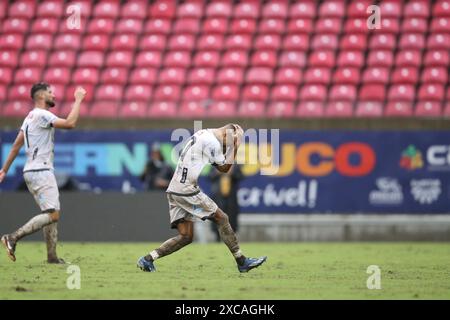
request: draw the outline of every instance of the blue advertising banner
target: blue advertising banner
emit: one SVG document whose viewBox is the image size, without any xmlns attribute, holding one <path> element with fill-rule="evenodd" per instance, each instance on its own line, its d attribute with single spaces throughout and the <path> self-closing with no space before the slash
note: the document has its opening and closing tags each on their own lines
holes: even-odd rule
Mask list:
<svg viewBox="0 0 450 320">
<path fill-rule="evenodd" d="M 245 178 L 241 182 L 238 194 L 239 204 L 243 213 L 450 213 L 450 131 L 319 131 L 279 130 L 279 145 L 269 133 L 268 143 L 247 141 L 241 145 L 238 159 Z M 95 191 L 121 190 L 125 192 L 136 192 L 144 190 L 139 177 L 144 168 L 153 142 L 161 142 L 162 153 L 174 168 L 176 160 L 171 157 L 173 149 L 191 133 L 171 141 L 172 130 L 155 130 L 151 131 L 72 131 L 56 133 L 55 162 L 56 173 L 60 176 L 69 175 L 80 183 L 82 188 Z M 21 171 L 25 162 L 23 150 L 9 171 L 6 181 L 0 185 L 0 191 L 8 191 L 23 187 L 23 181 Z M 0 131 L 0 157 L 2 164 L 6 159 L 17 132 Z M 199 183 L 206 193 L 210 192 L 209 171 L 214 169 L 209 166 L 203 171 Z M 260 151 L 263 145 L 271 145 L 270 164 Z"/>
</svg>

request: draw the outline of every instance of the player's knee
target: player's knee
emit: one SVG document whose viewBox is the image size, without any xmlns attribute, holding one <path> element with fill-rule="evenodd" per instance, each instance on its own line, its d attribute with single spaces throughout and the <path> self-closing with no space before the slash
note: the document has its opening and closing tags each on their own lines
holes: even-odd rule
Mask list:
<svg viewBox="0 0 450 320">
<path fill-rule="evenodd" d="M 50 213 L 49 212 L 50 219 L 51 217 L 52 222 L 58 222 L 60 217 L 60 212 L 58 211 L 54 211 Z"/>
<path fill-rule="evenodd" d="M 193 242 L 193 235 L 191 234 L 180 234 L 181 240 L 185 245 L 189 244 Z"/>
<path fill-rule="evenodd" d="M 220 209 L 218 209 L 215 214 L 214 217 L 216 219 L 214 219 L 217 224 L 225 224 L 229 222 L 229 218 L 227 214 Z"/>
</svg>

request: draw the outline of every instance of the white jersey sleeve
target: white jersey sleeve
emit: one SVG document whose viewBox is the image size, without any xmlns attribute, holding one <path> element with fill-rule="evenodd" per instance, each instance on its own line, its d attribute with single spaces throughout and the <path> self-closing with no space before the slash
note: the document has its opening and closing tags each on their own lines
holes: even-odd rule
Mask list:
<svg viewBox="0 0 450 320">
<path fill-rule="evenodd" d="M 39 121 L 39 126 L 43 128 L 49 128 L 53 126 L 53 122 L 59 118 L 49 111 L 46 110 L 42 110 Z"/>
<path fill-rule="evenodd" d="M 205 148 L 206 155 L 207 155 L 211 164 L 215 164 L 221 166 L 225 164 L 226 160 L 226 159 L 223 153 L 220 143 L 215 141 L 215 142 L 209 144 L 207 148 Z"/>
</svg>

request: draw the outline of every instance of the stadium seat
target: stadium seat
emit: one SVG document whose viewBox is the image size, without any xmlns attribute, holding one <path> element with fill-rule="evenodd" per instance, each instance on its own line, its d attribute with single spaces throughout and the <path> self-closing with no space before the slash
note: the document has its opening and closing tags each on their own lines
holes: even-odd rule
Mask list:
<svg viewBox="0 0 450 320">
<path fill-rule="evenodd" d="M 251 65 L 255 67 L 262 67 L 275 68 L 277 64 L 277 55 L 275 51 L 271 50 L 260 50 L 262 51 L 257 51 L 252 54 L 251 59 Z"/>
<path fill-rule="evenodd" d="M 161 18 L 170 19 L 174 17 L 176 12 L 176 5 L 174 1 L 168 0 L 158 0 L 151 4 L 149 10 L 149 14 L 150 18 L 157 19 Z"/>
<path fill-rule="evenodd" d="M 116 24 L 115 29 L 116 35 L 137 35 L 141 33 L 143 26 L 143 21 L 138 19 L 126 18 L 119 20 Z"/>
<path fill-rule="evenodd" d="M 268 86 L 260 84 L 253 84 L 249 85 L 243 86 L 241 99 L 244 101 L 253 101 L 251 102 L 260 101 L 264 101 L 268 99 L 269 97 L 269 90 Z"/>
<path fill-rule="evenodd" d="M 445 94 L 443 85 L 437 84 L 422 84 L 419 89 L 418 94 L 418 99 L 422 101 L 442 101 L 444 98 Z"/>
<path fill-rule="evenodd" d="M 30 101 L 30 87 L 27 85 L 22 84 L 18 84 L 10 87 L 8 91 L 8 98 L 7 96 L 8 101 L 17 101 L 15 100 L 24 101 Z M 6 94 L 6 90 L 5 92 L 2 94 Z M 7 100 L 4 97 L 3 100 Z"/>
<path fill-rule="evenodd" d="M 184 67 L 189 65 L 190 63 L 190 55 L 188 52 L 184 51 L 171 51 L 166 54 L 164 61 L 164 65 L 168 67 Z"/>
<path fill-rule="evenodd" d="M 282 67 L 286 67 L 301 68 L 305 66 L 306 62 L 306 56 L 304 52 L 298 51 L 293 51 L 289 50 L 281 53 L 281 56 L 279 60 L 279 66 Z"/>
<path fill-rule="evenodd" d="M 379 117 L 383 115 L 383 110 L 382 105 L 381 103 L 373 102 L 361 102 L 356 105 L 355 115 L 358 117 Z"/>
<path fill-rule="evenodd" d="M 356 86 L 350 85 L 339 84 L 335 84 L 330 88 L 329 99 L 331 101 L 352 101 L 356 100 L 357 90 L 356 91 Z"/>
<path fill-rule="evenodd" d="M 235 6 L 234 14 L 235 18 L 250 18 L 255 19 L 259 17 L 260 9 L 260 4 L 257 2 L 242 2 L 244 3 L 240 3 Z"/>
<path fill-rule="evenodd" d="M 250 35 L 242 34 L 234 34 L 236 35 L 231 35 L 226 38 L 225 41 L 225 46 L 227 49 L 242 50 L 249 50 L 252 44 Z"/>
<path fill-rule="evenodd" d="M 202 102 L 198 101 L 186 101 L 182 103 L 181 104 L 178 113 L 181 117 L 186 118 L 196 118 L 201 119 L 206 116 L 207 111 L 205 106 Z"/>
<path fill-rule="evenodd" d="M 211 96 L 213 100 L 217 102 L 222 101 L 237 101 L 237 100 L 239 96 L 239 89 L 237 85 L 229 84 L 225 84 L 223 85 L 218 85 L 213 88 Z"/>
<path fill-rule="evenodd" d="M 434 101 L 430 101 L 424 102 L 421 101 L 416 104 L 414 113 L 416 116 L 423 117 L 440 117 L 442 112 L 441 107 L 441 102 Z"/>
<path fill-rule="evenodd" d="M 218 51 L 222 49 L 224 45 L 224 36 L 220 34 L 205 34 L 198 39 L 196 47 L 197 50 L 218 50 Z"/>
<path fill-rule="evenodd" d="M 213 2 L 208 4 L 205 12 L 207 17 L 216 18 L 227 18 L 231 16 L 232 16 L 233 5 L 230 2 L 226 1 L 222 1 L 218 2 Z"/>
<path fill-rule="evenodd" d="M 419 50 L 402 50 L 398 52 L 396 56 L 395 63 L 397 67 L 414 67 L 418 68 L 420 66 L 421 62 L 421 55 Z"/>
<path fill-rule="evenodd" d="M 165 49 L 166 45 L 166 37 L 163 35 L 153 34 L 150 34 L 143 36 L 140 40 L 139 50 L 148 50 L 155 51 L 157 50 L 162 51 Z"/>
<path fill-rule="evenodd" d="M 58 84 L 67 84 L 70 79 L 70 69 L 68 68 L 61 68 L 58 67 L 54 68 L 48 68 L 44 74 L 43 79 L 45 81 L 53 85 Z"/>
<path fill-rule="evenodd" d="M 93 13 L 93 17 L 96 18 L 109 18 L 114 19 L 118 17 L 119 16 L 120 8 L 120 4 L 116 2 L 112 1 L 103 1 L 98 3 L 94 6 Z"/>
<path fill-rule="evenodd" d="M 175 103 L 168 101 L 158 101 L 160 102 L 155 102 L 150 105 L 148 112 L 148 117 L 153 118 L 168 118 L 175 117 L 178 115 Z"/>
<path fill-rule="evenodd" d="M 62 51 L 67 50 L 75 51 L 79 49 L 81 44 L 81 42 L 80 35 L 70 34 L 59 34 L 54 40 L 54 44 L 53 49 Z M 47 43 L 43 44 L 42 49 L 47 49 L 50 43 Z M 49 40 L 51 44 L 51 40 L 49 39 Z"/>
<path fill-rule="evenodd" d="M 430 32 L 433 33 L 443 33 L 448 32 L 448 31 L 450 27 L 450 17 L 434 17 L 432 20 L 430 28 Z"/>
<path fill-rule="evenodd" d="M 242 68 L 238 68 L 234 67 L 235 68 L 221 68 L 217 73 L 217 80 L 216 78 L 217 83 L 224 84 L 242 84 L 244 80 L 244 72 Z"/>
<path fill-rule="evenodd" d="M 2 84 L 2 87 L 7 87 L 5 86 L 11 82 L 12 82 L 13 76 L 12 68 L 6 67 L 0 67 L 0 84 Z"/>
<path fill-rule="evenodd" d="M 73 92 L 70 92 L 70 94 L 71 100 L 67 100 L 67 102 L 65 102 L 59 105 L 58 114 L 59 116 L 63 117 L 67 117 L 70 113 L 72 109 L 73 105 Z M 85 117 L 90 117 L 89 113 L 90 109 L 89 103 L 82 103 L 80 107 L 80 116 L 84 118 Z M 86 99 L 82 101 L 84 101 L 87 99 L 85 98 Z"/>
<path fill-rule="evenodd" d="M 20 1 L 13 2 L 10 4 L 8 14 L 9 17 L 21 18 L 28 19 L 32 19 L 34 16 L 36 12 L 36 2 L 32 1 L 24 1 L 18 0 Z"/>
<path fill-rule="evenodd" d="M 335 56 L 334 52 L 330 51 L 314 51 L 310 53 L 309 60 L 308 60 L 310 68 L 311 67 L 321 67 L 330 68 L 334 67 L 335 61 Z"/>
<path fill-rule="evenodd" d="M 304 85 L 301 90 L 300 93 L 300 101 L 324 101 L 324 97 L 326 97 L 326 87 L 323 85 L 317 85 L 313 84 L 315 85 Z"/>
<path fill-rule="evenodd" d="M 277 70 L 275 77 L 275 82 L 278 84 L 299 84 L 302 80 L 302 74 L 301 70 L 297 68 L 283 67 Z"/>
<path fill-rule="evenodd" d="M 108 84 L 115 84 L 126 85 L 127 81 L 128 69 L 126 68 L 107 68 L 102 71 L 100 79 L 101 83 Z M 150 77 L 146 77 L 146 83 L 150 82 Z M 130 83 L 133 83 L 131 77 L 130 79 Z M 145 69 L 140 69 L 143 70 L 147 70 Z"/>
<path fill-rule="evenodd" d="M 105 19 L 101 18 L 103 19 L 93 19 L 89 21 L 88 28 L 87 27 L 88 34 L 110 34 L 112 33 L 114 29 L 114 24 L 116 22 L 112 19 Z"/>
<path fill-rule="evenodd" d="M 412 111 L 412 103 L 410 102 L 389 102 L 386 107 L 385 110 L 385 116 L 390 117 L 409 117 L 413 114 Z"/>
<path fill-rule="evenodd" d="M 393 84 L 390 88 L 388 94 L 388 99 L 391 101 L 414 101 L 415 95 L 415 91 L 414 86 L 410 85 L 398 84 Z"/>
<path fill-rule="evenodd" d="M 271 100 L 277 102 L 293 102 L 297 100 L 297 87 L 293 85 L 283 84 L 279 84 L 281 85 L 276 85 L 272 88 L 271 93 Z"/>
<path fill-rule="evenodd" d="M 335 0 L 331 0 L 322 3 L 319 8 L 319 15 L 321 18 L 332 17 L 340 17 L 344 16 L 345 5 L 344 5 L 343 1 Z"/>
<path fill-rule="evenodd" d="M 272 118 L 289 118 L 293 117 L 295 112 L 294 105 L 292 102 L 273 102 L 268 105 L 266 113 L 266 116 Z"/>
<path fill-rule="evenodd" d="M 284 50 L 293 50 L 306 51 L 309 47 L 309 35 L 305 34 L 289 34 L 284 38 L 283 43 L 282 45 Z"/>
<path fill-rule="evenodd" d="M 88 103 L 84 104 L 83 102 L 82 106 L 86 106 L 86 110 L 84 110 L 84 111 L 88 111 L 87 104 L 98 98 L 95 91 L 95 86 L 93 85 L 88 84 L 84 84 L 83 87 L 86 91 L 87 92 L 85 97 L 83 101 Z M 78 86 L 78 84 L 72 84 L 70 85 L 69 85 L 65 88 L 64 101 L 67 102 L 73 103 L 74 97 L 74 93 L 75 91 Z M 86 112 L 85 116 L 89 113 Z M 61 96 L 61 100 L 63 100 L 62 98 Z"/>
<path fill-rule="evenodd" d="M 108 35 L 104 34 L 88 34 L 83 40 L 83 50 L 90 51 L 106 51 L 109 45 L 109 39 Z"/>
<path fill-rule="evenodd" d="M 433 12 L 433 16 L 440 17 L 450 17 L 450 0 L 439 0 L 434 4 L 432 14 Z"/>
<path fill-rule="evenodd" d="M 3 107 L 3 111 L 2 115 L 6 117 L 15 117 L 22 118 L 26 117 L 31 110 L 32 108 L 29 99 L 25 100 L 20 100 L 18 101 L 14 99 L 7 102 Z M 1 97 L 1 92 L 0 95 Z"/>
<path fill-rule="evenodd" d="M 352 33 L 354 34 L 347 34 L 342 37 L 340 43 L 340 48 L 343 50 L 349 50 L 349 51 L 353 50 L 357 51 L 358 50 L 365 50 L 365 49 L 367 45 L 367 38 L 365 34 L 356 34 Z"/>
<path fill-rule="evenodd" d="M 145 22 L 144 31 L 147 34 L 161 34 L 166 35 L 170 33 L 171 31 L 171 21 L 168 19 L 163 19 L 160 18 L 156 19 L 151 19 Z"/>
<path fill-rule="evenodd" d="M 337 65 L 340 67 L 354 67 L 358 68 L 362 67 L 364 63 L 364 59 L 363 55 L 361 51 L 341 51 L 338 56 L 337 61 Z"/>
<path fill-rule="evenodd" d="M 209 95 L 209 87 L 205 85 L 190 85 L 192 86 L 187 86 L 183 91 L 182 96 L 182 100 L 185 101 L 204 101 L 208 99 Z"/>
<path fill-rule="evenodd" d="M 369 43 L 369 46 L 371 50 L 393 50 L 396 46 L 396 39 L 395 35 L 386 33 L 376 33 L 372 35 L 372 36 Z"/>
<path fill-rule="evenodd" d="M 311 44 L 311 48 L 314 50 L 319 50 L 324 51 L 331 50 L 335 50 L 338 48 L 338 44 L 337 35 L 335 34 L 318 34 L 312 38 Z M 307 50 L 308 46 L 302 48 L 302 50 Z"/>
<path fill-rule="evenodd" d="M 147 112 L 147 103 L 145 102 L 138 102 L 132 101 L 134 102 L 130 102 L 126 103 L 120 108 L 119 113 L 119 117 L 122 118 L 142 118 L 146 117 Z"/>
<path fill-rule="evenodd" d="M 40 3 L 37 10 L 37 16 L 43 18 L 59 18 L 63 16 L 65 14 L 64 9 L 64 3 L 60 1 L 51 0 L 49 1 L 45 1 Z"/>
<path fill-rule="evenodd" d="M 214 102 L 210 104 L 207 110 L 207 116 L 210 117 L 219 117 L 217 118 L 233 117 L 237 114 L 236 108 L 236 104 L 232 102 L 225 102 L 221 101 L 223 102 Z"/>
<path fill-rule="evenodd" d="M 16 52 L 7 50 L 9 51 L 4 51 L 0 52 L 0 66 L 4 66 L 13 67 L 17 66 L 18 62 L 18 57 L 16 53 Z"/>
<path fill-rule="evenodd" d="M 76 59 L 76 53 L 73 51 L 59 51 L 59 50 L 51 53 L 48 59 L 48 67 L 73 67 L 75 63 Z"/>
<path fill-rule="evenodd" d="M 380 28 L 386 33 L 390 33 L 396 35 L 400 30 L 400 28 L 399 19 L 395 18 L 384 18 L 382 19 L 381 20 L 381 24 Z"/>
<path fill-rule="evenodd" d="M 347 14 L 349 17 L 354 18 L 362 18 L 367 19 L 367 8 L 374 3 L 370 0 L 352 0 L 348 5 Z"/>
<path fill-rule="evenodd" d="M 336 68 L 335 72 L 332 78 L 333 82 L 337 84 L 351 84 L 355 85 L 359 83 L 360 79 L 360 72 L 358 68 L 353 68 L 345 67 L 343 68 Z"/>
<path fill-rule="evenodd" d="M 370 51 L 367 60 L 367 65 L 371 67 L 387 67 L 387 68 L 392 66 L 394 62 L 394 58 L 393 53 L 392 51 L 380 50 L 382 51 L 376 50 L 372 50 L 374 51 Z"/>
<path fill-rule="evenodd" d="M 185 19 L 180 19 L 176 20 L 173 26 L 173 32 L 178 33 L 188 33 L 195 34 L 199 32 L 200 30 L 200 21 L 201 20 L 197 19 L 183 18 Z"/>
<path fill-rule="evenodd" d="M 257 27 L 256 25 L 256 21 L 255 19 L 247 18 L 237 18 L 232 20 L 230 27 L 230 32 L 233 34 L 251 34 L 255 32 Z"/>
<path fill-rule="evenodd" d="M 307 34 L 312 33 L 313 29 L 313 24 L 312 19 L 306 18 L 293 18 L 289 20 L 287 27 L 287 33 L 292 35 L 293 34 L 298 34 L 302 33 Z"/>
<path fill-rule="evenodd" d="M 261 20 L 258 26 L 258 31 L 262 34 L 274 34 L 281 35 L 284 33 L 285 29 L 285 22 L 283 19 L 279 19 L 269 18 L 270 19 L 265 19 Z"/>
<path fill-rule="evenodd" d="M 265 35 L 260 35 L 255 38 L 254 43 L 253 45 L 255 50 L 278 50 L 278 49 L 281 45 L 281 40 L 279 35 L 275 35 L 263 34 Z"/>
<path fill-rule="evenodd" d="M 337 118 L 338 117 L 352 117 L 353 115 L 353 109 L 352 102 L 344 101 L 337 101 L 333 102 L 329 102 L 326 107 L 325 112 L 325 116 Z"/>
<path fill-rule="evenodd" d="M 400 39 L 399 45 L 399 49 L 404 50 L 409 50 L 407 49 L 414 50 L 421 50 L 425 45 L 425 38 L 423 34 L 415 33 L 411 34 L 403 34 Z"/>
<path fill-rule="evenodd" d="M 217 51 L 213 51 L 207 50 L 209 51 L 199 51 L 195 54 L 194 59 L 194 66 L 196 67 L 211 68 L 216 68 L 219 64 L 220 55 Z M 245 54 L 241 52 L 232 51 L 225 54 L 223 60 L 222 64 L 229 66 L 235 66 L 241 64 L 246 64 L 242 59 Z"/>
<path fill-rule="evenodd" d="M 249 83 L 255 83 L 266 84 L 270 85 L 272 83 L 273 79 L 273 70 L 269 68 L 265 68 L 255 67 L 256 68 L 251 68 L 247 71 L 246 78 L 246 82 Z"/>
<path fill-rule="evenodd" d="M 147 5 L 146 1 L 135 1 L 127 3 L 126 3 L 121 7 L 120 14 L 122 18 L 137 19 L 145 19 L 147 16 Z"/>
<path fill-rule="evenodd" d="M 158 79 L 160 83 L 165 84 L 176 84 L 180 85 L 184 83 L 185 82 L 186 74 L 186 69 L 182 68 L 169 67 L 162 70 L 159 74 Z"/>
<path fill-rule="evenodd" d="M 437 51 L 431 50 L 427 52 L 425 56 L 424 61 L 425 66 L 432 67 L 444 67 L 448 66 L 450 62 L 450 58 L 448 52 L 444 51 Z"/>
<path fill-rule="evenodd" d="M 215 18 L 208 18 L 204 20 L 202 27 L 202 29 L 205 34 L 218 34 L 223 36 L 227 31 L 228 26 L 228 22 L 226 18 L 219 18 L 213 17 Z"/>
<path fill-rule="evenodd" d="M 92 105 L 90 109 L 89 116 L 95 118 L 113 118 L 117 117 L 118 111 L 118 103 L 111 99 L 107 101 L 97 101 Z"/>
<path fill-rule="evenodd" d="M 310 101 L 306 102 L 302 102 L 297 106 L 296 111 L 296 116 L 302 118 L 312 118 L 323 117 L 324 113 L 324 111 L 323 102 L 317 102 Z"/>
<path fill-rule="evenodd" d="M 286 3 L 275 1 L 269 1 L 269 2 L 265 4 L 262 8 L 262 18 L 265 19 L 275 18 L 284 19 L 287 17 L 288 13 L 288 7 Z"/>
<path fill-rule="evenodd" d="M 152 87 L 149 85 L 139 84 L 135 84 L 137 85 L 131 85 L 126 88 L 125 93 L 125 100 L 128 101 L 143 101 L 141 102 L 149 101 L 152 95 Z"/>
<path fill-rule="evenodd" d="M 341 30 L 342 26 L 342 22 L 340 18 L 323 18 L 317 20 L 315 26 L 315 31 L 319 34 L 339 34 Z"/>
<path fill-rule="evenodd" d="M 380 3 L 380 11 L 383 15 L 383 17 L 399 18 L 402 14 L 402 1 L 391 0 L 387 0 Z"/>
<path fill-rule="evenodd" d="M 140 51 L 136 56 L 136 65 L 138 65 L 141 67 L 155 67 L 159 68 L 161 65 L 162 61 L 162 57 L 160 52 L 156 51 L 152 52 L 148 51 Z"/>
<path fill-rule="evenodd" d="M 103 64 L 104 60 L 104 56 L 102 52 L 96 51 L 85 51 L 80 54 L 78 60 L 78 66 L 81 67 L 85 67 L 100 68 Z"/>
<path fill-rule="evenodd" d="M 197 19 L 203 16 L 203 7 L 201 3 L 188 1 L 177 6 L 177 14 L 176 12 L 177 17 L 182 19 L 185 18 L 195 18 Z"/>
<path fill-rule="evenodd" d="M 238 116 L 248 118 L 258 118 L 265 114 L 265 108 L 264 103 L 252 101 L 244 101 L 239 104 L 238 111 Z"/>
<path fill-rule="evenodd" d="M 363 84 L 360 89 L 359 96 L 359 100 L 363 101 L 374 102 L 378 101 L 381 102 L 385 100 L 386 94 L 386 90 L 384 85 L 380 84 Z"/>
<path fill-rule="evenodd" d="M 169 38 L 169 39 L 167 48 L 172 51 L 182 50 L 186 50 L 189 51 L 193 49 L 195 44 L 195 37 L 191 34 L 176 34 Z"/>
<path fill-rule="evenodd" d="M 27 19 L 23 18 L 16 18 L 12 17 L 3 21 L 1 31 L 4 33 L 8 33 L 12 34 L 15 33 L 22 34 L 27 32 L 29 27 L 29 22 Z"/>
<path fill-rule="evenodd" d="M 430 34 L 428 38 L 427 44 L 427 48 L 430 50 L 450 50 L 450 34 L 438 33 L 440 34 Z"/>
<path fill-rule="evenodd" d="M 362 33 L 360 34 L 365 34 L 369 32 L 369 30 L 367 27 L 367 19 L 365 15 L 364 18 L 348 18 L 345 23 L 344 28 L 344 32 L 347 34 L 357 34 Z"/>
<path fill-rule="evenodd" d="M 397 68 L 392 72 L 391 81 L 392 83 L 401 84 L 411 84 L 413 85 L 417 83 L 419 79 L 418 71 L 417 68 L 407 67 L 400 67 L 402 68 Z"/>
<path fill-rule="evenodd" d="M 121 101 L 122 97 L 123 87 L 119 85 L 114 85 L 110 84 L 108 85 L 101 85 L 96 89 L 95 96 L 96 100 L 111 101 Z"/>
<path fill-rule="evenodd" d="M 36 34 L 27 38 L 26 44 L 25 48 L 28 50 L 47 50 L 52 42 L 52 35 L 48 34 Z"/>
<path fill-rule="evenodd" d="M 41 67 L 46 64 L 47 56 L 47 51 L 41 50 L 37 51 L 26 51 L 21 54 L 19 65 L 22 67 Z"/>
<path fill-rule="evenodd" d="M 429 1 L 425 0 L 413 0 L 407 3 L 406 3 L 403 11 L 405 19 L 416 18 L 428 18 L 429 14 L 431 10 L 430 6 Z"/>
<path fill-rule="evenodd" d="M 317 10 L 316 5 L 312 2 L 296 2 L 290 6 L 289 14 L 291 18 L 307 18 L 312 19 L 316 17 Z"/>
<path fill-rule="evenodd" d="M 435 83 L 446 84 L 448 81 L 448 72 L 446 68 L 440 67 L 430 67 L 423 69 L 421 77 L 421 82 L 430 84 L 431 83 Z"/>
<path fill-rule="evenodd" d="M 445 104 L 443 112 L 443 116 L 446 117 L 450 117 L 450 101 L 446 101 Z"/>
<path fill-rule="evenodd" d="M 187 81 L 192 84 L 210 84 L 214 81 L 215 77 L 215 70 L 212 68 L 193 68 L 189 73 Z"/>
<path fill-rule="evenodd" d="M 402 28 L 402 32 L 405 33 L 415 33 L 419 32 L 420 33 L 424 33 L 426 32 L 428 27 L 427 22 L 427 20 L 423 18 L 409 18 L 403 20 Z"/>
<path fill-rule="evenodd" d="M 326 85 L 331 81 L 331 77 L 330 70 L 329 68 L 309 68 L 305 70 L 304 78 L 304 82 L 310 84 L 321 84 Z"/>
<path fill-rule="evenodd" d="M 180 96 L 180 87 L 175 85 L 158 85 L 154 90 L 154 100 L 157 101 L 174 102 L 179 100 Z"/>
<path fill-rule="evenodd" d="M 52 18 L 44 18 L 42 19 L 35 19 L 33 23 L 31 29 L 34 33 L 46 33 L 53 34 L 57 32 L 58 30 L 58 19 Z"/>
<path fill-rule="evenodd" d="M 41 69 L 39 68 L 23 68 L 16 70 L 14 76 L 14 82 L 17 84 L 32 84 L 37 82 L 41 80 Z"/>
<path fill-rule="evenodd" d="M 156 82 L 157 78 L 157 69 L 152 67 L 147 67 L 139 66 L 131 71 L 129 79 L 130 84 L 153 84 Z M 126 70 L 128 69 L 123 69 Z"/>
</svg>

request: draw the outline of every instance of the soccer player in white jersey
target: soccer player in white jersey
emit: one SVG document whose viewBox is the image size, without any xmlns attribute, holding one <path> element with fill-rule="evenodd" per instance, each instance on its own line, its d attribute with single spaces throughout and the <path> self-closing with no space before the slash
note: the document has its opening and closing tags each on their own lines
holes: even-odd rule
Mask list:
<svg viewBox="0 0 450 320">
<path fill-rule="evenodd" d="M 266 261 L 267 257 L 253 258 L 245 257 L 241 250 L 235 233 L 230 225 L 228 216 L 218 207 L 216 203 L 200 190 L 197 183 L 198 178 L 203 168 L 209 163 L 216 167 L 220 172 L 228 172 L 235 160 L 236 155 L 244 132 L 238 124 L 229 124 L 221 128 L 200 130 L 190 137 L 179 158 L 176 170 L 166 191 L 169 205 L 171 227 L 178 230 L 178 235 L 166 241 L 158 248 L 152 251 L 146 256 L 141 257 L 137 264 L 143 271 L 150 272 L 156 271 L 154 261 L 178 250 L 191 243 L 193 239 L 193 222 L 197 219 L 213 221 L 216 225 L 222 240 L 233 254 L 240 272 L 246 272 L 257 267 Z"/>
<path fill-rule="evenodd" d="M 5 248 L 9 257 L 12 261 L 16 260 L 15 251 L 17 242 L 24 237 L 42 229 L 47 246 L 47 263 L 64 263 L 64 260 L 58 258 L 56 251 L 57 237 L 57 224 L 60 214 L 59 192 L 53 170 L 54 146 L 54 128 L 63 129 L 73 129 L 77 125 L 81 103 L 87 92 L 79 86 L 74 93 L 75 101 L 71 111 L 66 119 L 59 118 L 48 110 L 55 106 L 55 97 L 49 84 L 42 82 L 33 85 L 31 89 L 31 97 L 34 102 L 34 108 L 25 119 L 6 161 L 0 171 L 0 183 L 4 180 L 7 173 L 22 146 L 25 144 L 25 148 L 27 160 L 23 170 L 23 175 L 29 190 L 43 213 L 35 216 L 23 226 L 13 233 L 1 236 L 1 241 Z"/>
</svg>

